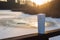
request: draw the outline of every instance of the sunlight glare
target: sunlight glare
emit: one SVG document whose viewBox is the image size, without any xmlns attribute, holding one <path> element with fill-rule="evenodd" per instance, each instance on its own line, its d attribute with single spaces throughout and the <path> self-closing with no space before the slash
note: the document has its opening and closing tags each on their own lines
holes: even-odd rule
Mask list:
<svg viewBox="0 0 60 40">
<path fill-rule="evenodd" d="M 37 4 L 38 5 L 42 5 L 48 2 L 51 2 L 53 0 L 30 0 L 33 2 Z"/>
</svg>

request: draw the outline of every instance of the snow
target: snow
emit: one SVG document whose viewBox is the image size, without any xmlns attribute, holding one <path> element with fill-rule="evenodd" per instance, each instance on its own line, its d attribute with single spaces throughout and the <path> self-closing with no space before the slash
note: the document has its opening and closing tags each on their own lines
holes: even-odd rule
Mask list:
<svg viewBox="0 0 60 40">
<path fill-rule="evenodd" d="M 0 26 L 0 39 L 8 38 L 13 37 L 25 35 L 34 33 L 38 33 L 37 28 L 30 28 L 26 27 L 25 29 L 25 26 L 21 28 L 22 27 L 18 27 L 6 26 Z M 60 26 L 56 26 L 58 27 L 46 27 L 45 31 L 55 30 L 56 29 L 60 29 Z M 51 40 L 52 40 L 52 39 L 51 38 Z"/>
<path fill-rule="evenodd" d="M 25 35 L 35 33 L 37 33 L 37 29 L 24 28 L 21 28 L 17 27 L 19 28 L 13 27 L 0 27 L 0 39 L 8 38 L 13 37 Z"/>
<path fill-rule="evenodd" d="M 54 36 L 56 37 L 49 38 L 49 40 L 60 40 L 60 35 L 58 36 Z"/>
<path fill-rule="evenodd" d="M 37 27 L 36 28 L 32 28 L 32 27 L 30 28 L 30 27 L 27 27 L 25 25 L 23 27 L 20 26 L 20 27 L 16 26 L 14 27 L 14 26 L 2 26 L 2 25 L 0 26 L 0 39 L 4 39 L 5 38 L 15 37 L 15 36 L 22 36 L 22 35 L 32 34 L 32 33 L 38 33 Z M 24 14 L 23 12 L 13 12 L 9 10 L 7 11 L 7 10 L 4 11 L 4 13 L 3 10 L 0 10 L 1 13 L 0 14 L 1 15 L 3 13 L 3 14 L 9 14 L 10 16 L 7 15 L 7 16 L 6 15 L 4 16 L 4 15 L 0 16 L 0 20 L 2 19 L 3 21 L 5 17 L 5 19 L 10 18 L 11 20 L 15 20 L 17 24 L 17 22 L 21 22 L 15 19 L 11 19 L 11 18 L 20 18 L 23 19 L 24 21 L 27 21 L 28 24 L 30 24 L 30 26 L 32 25 L 32 26 L 37 26 L 38 24 L 37 24 L 37 16 L 36 15 L 28 15 L 28 14 Z M 56 30 L 56 29 L 60 29 L 60 18 L 51 18 L 51 17 L 48 17 L 46 18 L 47 21 L 52 22 L 56 24 L 56 26 L 47 27 L 45 28 L 45 31 Z M 55 38 L 54 36 L 53 38 L 50 38 L 50 40 L 56 40 L 57 39 L 60 40 L 60 36 L 58 36 Z M 9 22 L 8 22 L 9 23 Z M 6 24 L 6 23 L 5 23 Z M 11 23 L 10 23 L 11 24 Z M 13 23 L 12 23 L 13 24 Z M 33 25 L 32 24 L 33 24 Z M 58 38 L 59 38 L 59 39 Z"/>
</svg>

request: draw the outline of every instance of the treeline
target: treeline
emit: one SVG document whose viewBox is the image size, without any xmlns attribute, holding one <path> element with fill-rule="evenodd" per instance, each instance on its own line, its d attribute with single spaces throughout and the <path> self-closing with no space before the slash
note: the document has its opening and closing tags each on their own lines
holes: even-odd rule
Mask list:
<svg viewBox="0 0 60 40">
<path fill-rule="evenodd" d="M 24 12 L 28 14 L 34 15 L 40 13 L 44 13 L 48 16 L 55 17 L 60 17 L 60 0 L 56 0 L 51 2 L 50 3 L 39 6 L 32 6 L 34 7 L 24 4 L 26 5 L 21 5 L 17 3 L 13 3 L 5 2 L 0 2 L 0 9 L 4 9 L 2 10 L 6 9 L 4 10 L 8 9 L 14 11 L 20 11 Z"/>
</svg>

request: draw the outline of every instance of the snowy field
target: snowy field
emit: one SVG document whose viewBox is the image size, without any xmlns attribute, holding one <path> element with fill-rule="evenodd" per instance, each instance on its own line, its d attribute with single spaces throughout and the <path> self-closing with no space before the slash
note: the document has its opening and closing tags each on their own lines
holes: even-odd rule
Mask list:
<svg viewBox="0 0 60 40">
<path fill-rule="evenodd" d="M 38 33 L 37 28 L 24 28 L 16 27 L 4 26 L 0 26 L 0 39 L 8 38 L 13 37 L 25 35 L 27 34 Z M 50 30 L 59 29 L 60 27 L 55 27 L 51 28 L 53 27 L 48 27 L 47 26 L 46 31 Z M 56 37 L 50 38 L 50 40 L 60 40 L 60 36 L 58 36 Z"/>
<path fill-rule="evenodd" d="M 23 14 L 23 12 L 13 12 L 9 10 L 8 11 L 4 10 L 4 12 L 0 10 L 0 39 L 8 38 L 13 37 L 25 35 L 27 34 L 38 33 L 37 28 L 37 24 L 38 26 L 37 21 L 37 17 L 38 16 L 34 15 Z M 47 17 L 46 20 L 45 24 L 46 22 L 46 26 L 45 31 L 55 30 L 56 29 L 60 29 L 60 18 L 58 19 L 59 18 L 55 18 Z M 50 38 L 50 40 L 60 40 L 60 36 L 56 37 Z M 30 19 L 31 19 L 31 20 L 30 21 Z M 20 26 L 20 24 L 21 24 L 21 25 Z M 53 25 L 52 26 L 52 24 L 53 24 Z"/>
</svg>

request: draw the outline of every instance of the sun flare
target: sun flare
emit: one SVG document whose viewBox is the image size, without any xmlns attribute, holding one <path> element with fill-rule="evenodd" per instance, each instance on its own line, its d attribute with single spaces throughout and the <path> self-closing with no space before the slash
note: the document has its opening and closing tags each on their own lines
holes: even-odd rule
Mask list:
<svg viewBox="0 0 60 40">
<path fill-rule="evenodd" d="M 30 0 L 33 2 L 37 4 L 38 5 L 42 5 L 48 2 L 51 2 L 53 0 Z"/>
</svg>

